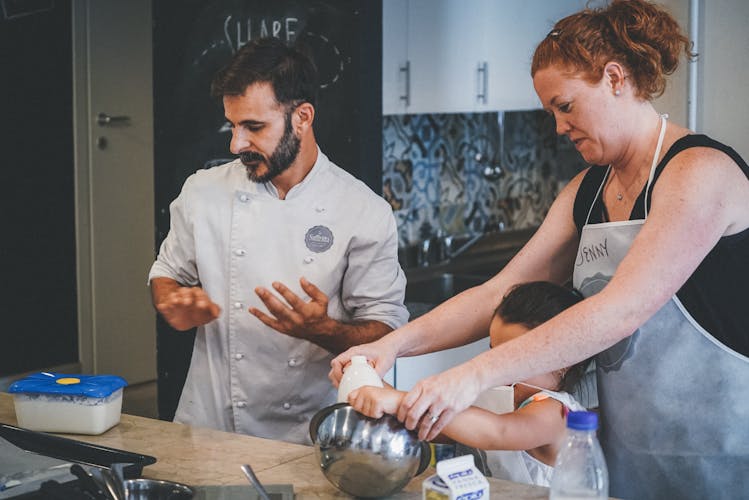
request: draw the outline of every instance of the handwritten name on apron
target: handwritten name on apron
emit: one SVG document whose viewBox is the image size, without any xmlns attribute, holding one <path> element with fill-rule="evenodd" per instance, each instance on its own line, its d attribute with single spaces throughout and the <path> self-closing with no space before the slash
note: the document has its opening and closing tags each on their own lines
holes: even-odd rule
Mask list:
<svg viewBox="0 0 749 500">
<path fill-rule="evenodd" d="M 609 254 L 607 244 L 607 238 L 604 238 L 603 242 L 581 246 L 579 250 L 578 258 L 575 266 L 580 266 L 585 263 L 589 263 L 597 260 L 601 258 L 608 258 Z"/>
</svg>

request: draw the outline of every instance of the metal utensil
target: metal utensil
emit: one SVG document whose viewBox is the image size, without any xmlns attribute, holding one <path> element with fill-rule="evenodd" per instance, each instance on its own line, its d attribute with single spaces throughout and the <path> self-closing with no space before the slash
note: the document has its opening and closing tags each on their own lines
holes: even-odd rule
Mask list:
<svg viewBox="0 0 749 500">
<path fill-rule="evenodd" d="M 125 498 L 119 496 L 119 492 L 116 486 L 109 470 L 106 469 L 92 468 L 90 472 L 95 480 L 105 488 L 106 498 L 113 500 L 125 500 Z"/>
<path fill-rule="evenodd" d="M 80 464 L 73 464 L 70 468 L 71 473 L 78 477 L 81 489 L 98 500 L 104 499 L 108 499 L 107 493 L 105 493 L 106 487 L 89 472 L 84 469 Z"/>
<path fill-rule="evenodd" d="M 254 472 L 249 464 L 245 464 L 240 467 L 249 481 L 258 493 L 262 500 L 270 500 L 269 494 L 262 485 L 254 473 Z"/>
<path fill-rule="evenodd" d="M 124 474 L 124 470 L 126 466 L 131 465 L 126 463 L 112 463 L 110 467 L 110 472 L 114 480 L 115 485 L 117 489 L 117 494 L 121 500 L 126 500 L 127 495 L 126 494 L 124 483 L 125 479 Z"/>
</svg>

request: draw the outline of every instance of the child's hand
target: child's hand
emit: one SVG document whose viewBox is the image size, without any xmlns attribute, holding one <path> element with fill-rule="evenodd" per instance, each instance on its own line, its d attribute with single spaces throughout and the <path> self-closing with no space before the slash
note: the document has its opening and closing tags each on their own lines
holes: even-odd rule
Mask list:
<svg viewBox="0 0 749 500">
<path fill-rule="evenodd" d="M 384 413 L 391 414 L 395 414 L 405 393 L 389 387 L 381 388 L 373 386 L 363 386 L 349 393 L 348 397 L 348 401 L 355 410 L 369 417 L 378 418 L 382 417 Z"/>
</svg>

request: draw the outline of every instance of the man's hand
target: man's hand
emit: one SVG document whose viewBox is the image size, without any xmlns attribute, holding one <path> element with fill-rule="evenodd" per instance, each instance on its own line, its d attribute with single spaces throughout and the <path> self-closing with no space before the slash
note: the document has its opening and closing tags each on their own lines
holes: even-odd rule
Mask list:
<svg viewBox="0 0 749 500">
<path fill-rule="evenodd" d="M 268 309 L 271 315 L 266 314 L 256 308 L 250 308 L 249 312 L 266 325 L 284 334 L 312 342 L 333 353 L 339 353 L 354 345 L 370 342 L 378 339 L 392 330 L 387 324 L 374 320 L 362 320 L 346 323 L 328 317 L 328 296 L 317 287 L 302 277 L 300 283 L 302 288 L 310 298 L 309 303 L 303 300 L 282 283 L 274 281 L 273 288 L 285 299 L 285 303 L 264 287 L 259 287 L 254 290 Z"/>
<path fill-rule="evenodd" d="M 211 300 L 201 287 L 184 287 L 169 278 L 154 278 L 151 283 L 154 306 L 169 324 L 174 328 L 181 331 L 206 324 L 218 318 L 221 310 L 219 306 Z"/>
<path fill-rule="evenodd" d="M 300 283 L 303 290 L 310 296 L 311 300 L 307 303 L 294 293 L 285 284 L 278 282 L 273 282 L 272 286 L 287 302 L 288 306 L 267 289 L 259 286 L 255 291 L 273 316 L 268 315 L 256 308 L 250 308 L 249 312 L 255 316 L 266 325 L 280 332 L 293 337 L 306 339 L 313 335 L 325 335 L 331 330 L 331 320 L 327 314 L 328 298 L 319 288 L 302 277 Z"/>
</svg>

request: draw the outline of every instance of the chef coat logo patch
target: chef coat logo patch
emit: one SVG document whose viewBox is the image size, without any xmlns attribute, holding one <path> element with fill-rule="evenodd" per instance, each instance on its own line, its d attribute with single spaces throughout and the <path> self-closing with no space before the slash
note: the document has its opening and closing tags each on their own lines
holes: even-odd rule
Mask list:
<svg viewBox="0 0 749 500">
<path fill-rule="evenodd" d="M 316 253 L 321 253 L 331 248 L 334 239 L 332 231 L 328 227 L 319 225 L 311 228 L 305 233 L 305 244 L 308 249 Z"/>
</svg>

